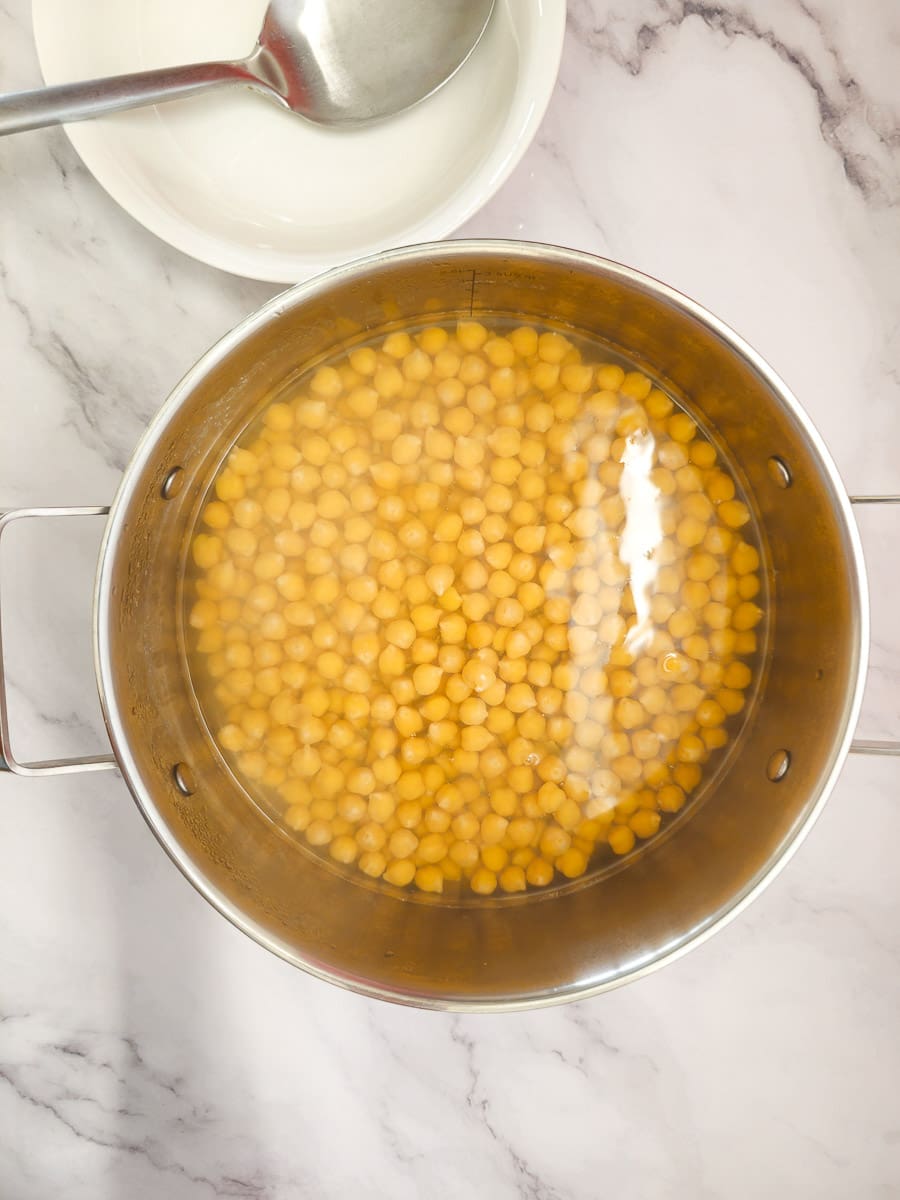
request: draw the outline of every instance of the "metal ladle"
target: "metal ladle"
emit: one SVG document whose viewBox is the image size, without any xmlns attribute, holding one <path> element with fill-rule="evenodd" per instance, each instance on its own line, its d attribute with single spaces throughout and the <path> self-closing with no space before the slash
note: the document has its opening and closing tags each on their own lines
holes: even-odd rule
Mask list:
<svg viewBox="0 0 900 1200">
<path fill-rule="evenodd" d="M 245 60 L 178 66 L 0 96 L 0 136 L 55 124 L 84 120 L 122 110 L 184 98 L 227 85 L 246 85 L 312 122 L 330 126 L 352 126 L 382 119 L 415 105 L 445 83 L 466 60 L 482 36 L 495 0 L 270 0 L 255 49 Z"/>
</svg>

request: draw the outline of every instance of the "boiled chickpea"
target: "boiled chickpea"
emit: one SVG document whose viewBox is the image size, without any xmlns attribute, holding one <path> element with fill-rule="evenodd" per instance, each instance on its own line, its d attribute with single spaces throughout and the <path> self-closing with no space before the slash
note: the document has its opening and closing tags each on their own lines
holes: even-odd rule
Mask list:
<svg viewBox="0 0 900 1200">
<path fill-rule="evenodd" d="M 526 326 L 507 332 L 469 321 L 392 333 L 318 369 L 296 395 L 269 405 L 219 473 L 192 543 L 187 627 L 198 690 L 213 713 L 217 743 L 253 787 L 276 789 L 286 826 L 334 861 L 374 879 L 439 895 L 461 885 L 478 895 L 511 894 L 584 875 L 593 853 L 624 855 L 658 831 L 662 815 L 677 813 L 701 783 L 707 758 L 727 745 L 751 684 L 764 611 L 760 553 L 747 531 L 752 516 L 716 450 L 689 416 L 641 372 L 590 362 L 569 336 Z M 655 490 L 661 535 L 650 557 L 654 577 L 639 595 L 621 548 L 630 508 L 621 481 L 635 439 L 647 439 L 653 457 L 642 470 Z"/>
</svg>

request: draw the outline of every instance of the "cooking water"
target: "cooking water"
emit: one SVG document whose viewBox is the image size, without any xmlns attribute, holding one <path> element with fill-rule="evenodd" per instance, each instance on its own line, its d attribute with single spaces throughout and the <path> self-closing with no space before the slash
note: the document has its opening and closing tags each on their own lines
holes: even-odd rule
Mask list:
<svg viewBox="0 0 900 1200">
<path fill-rule="evenodd" d="M 712 789 L 749 708 L 765 645 L 766 582 L 751 505 L 721 446 L 659 382 L 605 345 L 568 330 L 485 316 L 386 330 L 289 380 L 237 439 L 200 506 L 185 583 L 185 640 L 191 678 L 212 739 L 251 799 L 303 848 L 360 881 L 458 901 L 547 890 L 613 867 L 656 839 Z"/>
</svg>

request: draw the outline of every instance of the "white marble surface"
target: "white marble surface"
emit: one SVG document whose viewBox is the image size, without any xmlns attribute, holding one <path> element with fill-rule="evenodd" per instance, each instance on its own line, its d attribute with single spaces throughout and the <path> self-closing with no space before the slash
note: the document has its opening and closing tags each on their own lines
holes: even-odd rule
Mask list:
<svg viewBox="0 0 900 1200">
<path fill-rule="evenodd" d="M 774 1197 L 883 1200 L 900 1195 L 900 925 L 897 921 L 900 763 L 851 759 L 824 816 L 788 869 L 741 919 L 688 958 L 628 989 L 563 1009 L 505 1017 L 445 1017 L 372 1003 L 311 980 L 266 954 L 213 913 L 161 854 L 117 776 L 0 781 L 0 1190 L 3 1200 L 248 1197 L 534 1200 L 752 1200 Z M 900 490 L 900 11 L 891 0 L 726 0 L 573 0 L 560 84 L 537 141 L 507 186 L 464 232 L 532 237 L 599 251 L 660 276 L 706 303 L 753 341 L 796 389 L 832 447 L 850 490 Z M 211 342 L 273 290 L 219 274 L 170 251 L 120 212 L 80 166 L 62 132 L 54 131 L 0 141 L 0 505 L 106 502 L 142 428 L 178 377 Z M 3 565 L 3 614 L 20 751 L 40 756 L 103 746 L 90 672 L 88 598 L 99 528 L 87 522 L 13 530 Z M 863 724 L 869 736 L 900 735 L 900 634 L 891 611 L 899 584 L 897 513 L 866 512 L 863 528 L 874 590 L 874 658 Z M 0 87 L 37 83 L 27 0 L 0 0 Z"/>
</svg>

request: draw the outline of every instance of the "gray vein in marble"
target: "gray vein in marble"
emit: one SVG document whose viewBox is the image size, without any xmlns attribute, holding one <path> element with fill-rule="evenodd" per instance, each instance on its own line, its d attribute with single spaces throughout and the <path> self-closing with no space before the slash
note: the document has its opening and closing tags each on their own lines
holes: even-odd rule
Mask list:
<svg viewBox="0 0 900 1200">
<path fill-rule="evenodd" d="M 537 144 L 559 168 L 577 198 L 581 210 L 587 218 L 590 225 L 599 235 L 601 242 L 598 252 L 602 253 L 604 248 L 609 246 L 608 236 L 580 182 L 568 155 L 562 152 L 552 140 L 543 138 L 539 134 Z M 566 91 L 561 82 L 560 89 Z"/>
<path fill-rule="evenodd" d="M 647 19 L 648 14 L 637 5 L 632 20 L 619 16 L 631 35 L 632 46 L 626 47 L 606 29 L 590 20 L 584 3 L 570 6 L 568 22 L 572 34 L 593 53 L 610 58 L 617 66 L 636 76 L 690 17 L 699 18 L 710 31 L 721 35 L 730 43 L 742 37 L 766 44 L 784 63 L 798 73 L 814 95 L 819 114 L 819 125 L 824 140 L 839 155 L 846 177 L 866 199 L 889 207 L 900 199 L 896 157 L 900 144 L 900 125 L 895 114 L 884 113 L 880 120 L 859 84 L 846 67 L 838 47 L 829 40 L 825 22 L 797 0 L 834 64 L 834 79 L 830 86 L 821 78 L 807 53 L 791 45 L 772 28 L 766 28 L 752 9 L 737 5 L 729 7 L 700 0 L 656 0 L 654 7 L 659 19 Z M 869 130 L 889 156 L 889 162 L 880 163 L 854 145 L 858 129 Z"/>
<path fill-rule="evenodd" d="M 871 923 L 863 917 L 861 913 L 853 911 L 845 905 L 815 901 L 809 898 L 799 889 L 791 888 L 788 893 L 792 901 L 798 906 L 818 918 L 829 918 L 847 924 L 863 936 L 883 953 L 895 961 L 900 955 L 900 938 L 892 942 L 875 929 Z M 885 931 L 888 935 L 895 929 L 896 925 L 887 925 Z"/>
<path fill-rule="evenodd" d="M 379 1092 L 374 1107 L 377 1124 L 396 1159 L 407 1167 L 425 1158 L 424 1154 L 416 1151 L 405 1144 L 395 1122 L 388 1096 Z M 365 1024 L 370 1033 L 384 1048 L 397 1068 L 407 1077 L 415 1075 L 415 1066 L 409 1063 L 399 1051 L 392 1038 L 378 1020 L 379 1010 L 374 1006 L 368 1006 L 365 1012 Z M 352 1068 L 352 1064 L 348 1063 L 348 1067 Z"/>
<path fill-rule="evenodd" d="M 9 6 L 5 3 L 0 3 L 0 14 L 14 26 L 19 28 L 19 21 L 17 16 Z"/>
<path fill-rule="evenodd" d="M 450 1021 L 450 1037 L 453 1042 L 464 1050 L 468 1080 L 468 1086 L 465 1099 L 466 1107 L 474 1113 L 489 1134 L 493 1142 L 507 1155 L 515 1173 L 515 1184 L 518 1195 L 524 1200 L 565 1200 L 553 1186 L 545 1183 L 527 1161 L 499 1131 L 491 1118 L 491 1102 L 488 1096 L 476 1100 L 476 1095 L 481 1085 L 480 1073 L 476 1063 L 476 1042 L 466 1031 L 463 1018 L 453 1017 Z"/>
<path fill-rule="evenodd" d="M 71 428 L 81 441 L 86 430 L 89 434 L 89 444 L 106 465 L 119 472 L 124 469 L 128 456 L 110 443 L 106 436 L 100 413 L 95 411 L 94 402 L 105 394 L 60 334 L 52 330 L 41 336 L 38 331 L 29 307 L 15 296 L 10 285 L 7 271 L 0 261 L 0 284 L 10 308 L 18 314 L 24 324 L 28 343 L 53 372 L 62 376 L 67 385 L 71 404 L 62 425 Z"/>
<path fill-rule="evenodd" d="M 22 1078 L 28 1068 L 36 1064 L 25 1064 L 23 1069 L 0 1065 L 0 1082 L 5 1083 L 23 1103 L 46 1112 L 77 1139 L 105 1149 L 143 1158 L 155 1171 L 174 1174 L 206 1189 L 215 1197 L 251 1197 L 255 1200 L 264 1200 L 266 1189 L 264 1183 L 225 1176 L 218 1178 L 192 1172 L 182 1163 L 163 1154 L 157 1139 L 150 1137 L 140 1140 L 123 1137 L 104 1137 L 90 1131 L 86 1122 L 65 1113 L 61 1105 L 94 1106 L 102 1115 L 141 1119 L 145 1113 L 120 1106 L 113 1108 L 104 1107 L 97 1098 L 59 1085 L 55 1087 L 45 1076 L 45 1085 L 52 1098 L 40 1095 L 34 1087 L 29 1087 Z M 82 1060 L 95 1070 L 111 1073 L 120 1090 L 127 1089 L 127 1082 L 111 1062 L 96 1059 L 91 1053 L 68 1042 L 38 1044 L 36 1048 L 44 1054 Z M 133 1038 L 123 1036 L 120 1040 L 130 1053 L 130 1066 L 139 1068 L 151 1085 L 171 1093 L 183 1106 L 186 1102 L 173 1083 L 149 1069 Z M 29 1021 L 29 1016 L 0 1015 L 0 1022 Z M 177 1126 L 185 1126 L 185 1118 L 179 1115 L 173 1120 Z M 196 1119 L 198 1110 L 188 1107 L 188 1114 Z M 85 1031 L 83 1037 L 97 1036 Z"/>
<path fill-rule="evenodd" d="M 92 742 L 100 743 L 102 750 L 108 751 L 107 739 L 101 735 L 99 726 L 85 717 L 83 713 L 71 708 L 63 712 L 51 712 L 36 702 L 30 692 L 19 682 L 17 677 L 7 672 L 5 678 L 7 690 L 12 701 L 10 722 L 11 728 L 11 739 L 14 751 L 18 741 L 17 737 L 19 706 L 15 700 L 16 695 L 29 707 L 32 724 L 41 727 L 57 728 L 77 737 L 83 735 Z"/>
<path fill-rule="evenodd" d="M 604 1052 L 617 1056 L 627 1052 L 609 1040 L 600 1025 L 599 1017 L 594 1009 L 583 1004 L 574 1004 L 567 1011 L 567 1015 L 573 1024 L 595 1045 L 600 1047 Z M 640 1054 L 627 1054 L 630 1060 L 645 1063 L 651 1073 L 660 1075 L 660 1067 L 648 1054 Z"/>
<path fill-rule="evenodd" d="M 843 1169 L 851 1165 L 849 1160 L 834 1153 L 825 1143 L 802 1128 L 796 1122 L 783 1117 L 783 1125 L 792 1131 L 794 1135 L 801 1139 L 814 1148 L 832 1164 Z"/>
</svg>

